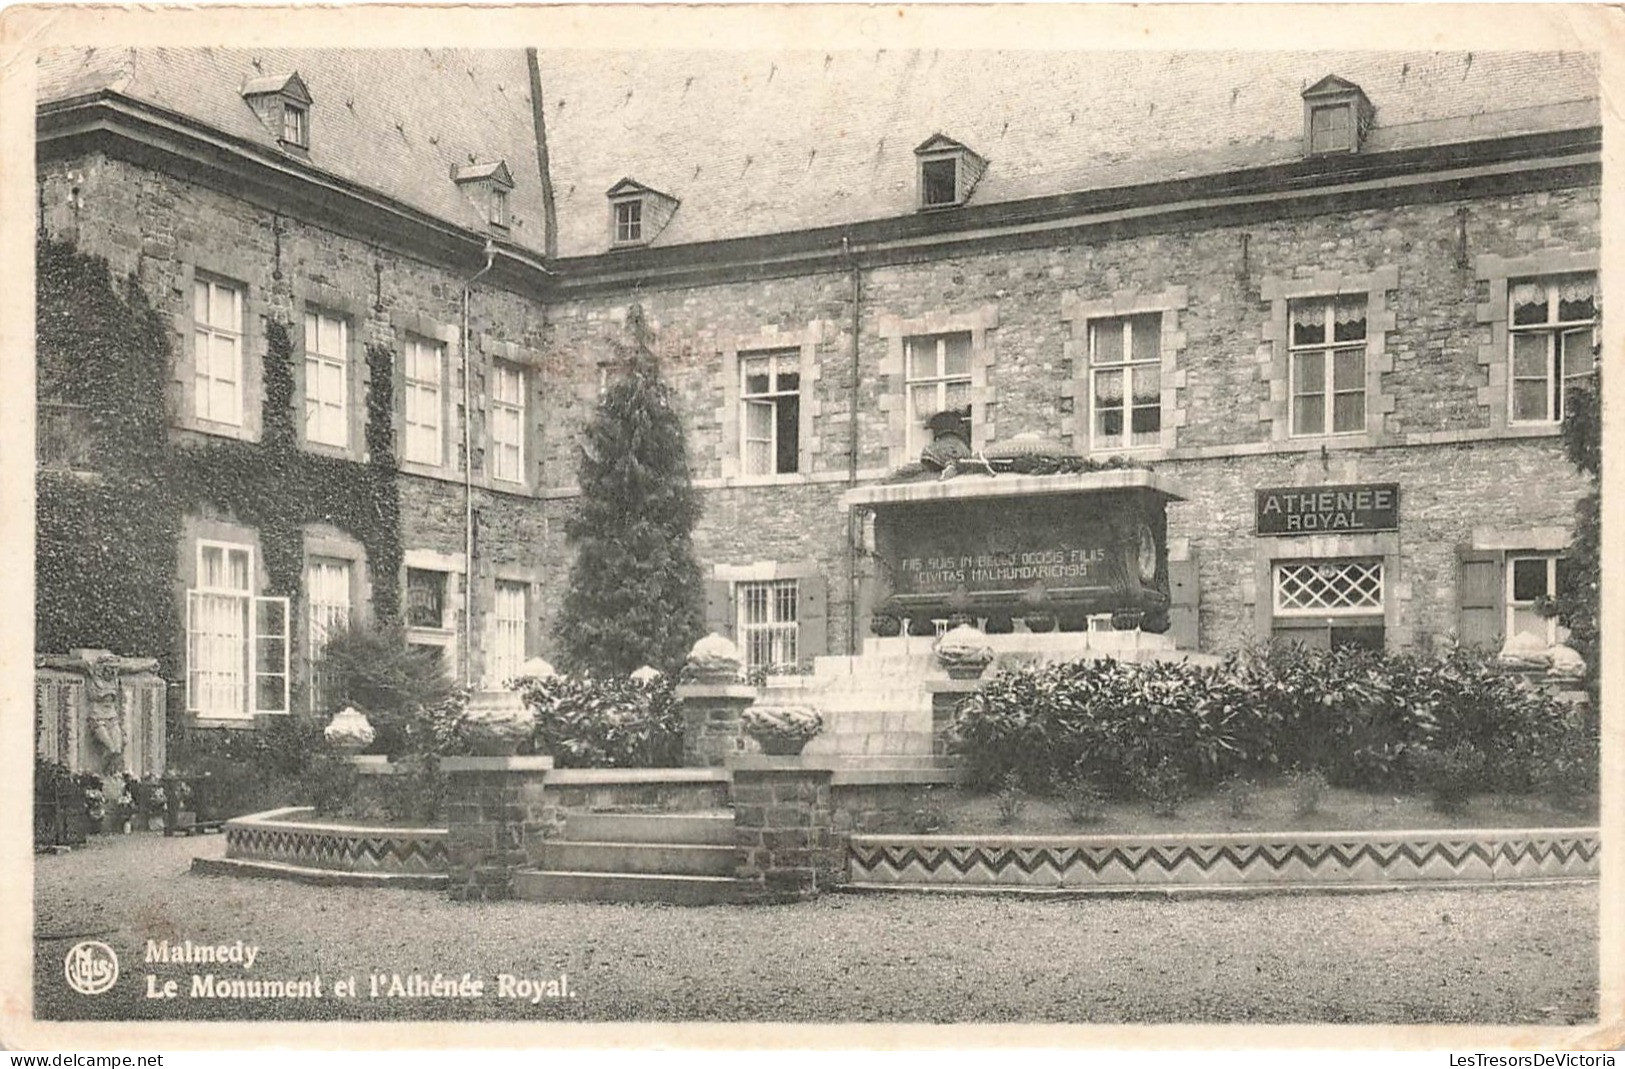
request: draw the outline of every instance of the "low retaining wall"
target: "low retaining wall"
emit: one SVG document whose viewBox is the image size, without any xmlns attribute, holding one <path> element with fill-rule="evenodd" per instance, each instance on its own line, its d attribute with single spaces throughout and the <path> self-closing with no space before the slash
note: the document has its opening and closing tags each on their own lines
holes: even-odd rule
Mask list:
<svg viewBox="0 0 1625 1069">
<path fill-rule="evenodd" d="M 553 769 L 544 773 L 547 790 L 558 808 L 565 810 L 649 809 L 670 812 L 687 812 L 728 808 L 731 776 L 723 768 L 682 768 L 678 769 Z"/>
<path fill-rule="evenodd" d="M 853 835 L 849 847 L 849 873 L 855 886 L 922 889 L 1103 890 L 1277 886 L 1309 887 L 1462 881 L 1505 882 L 1595 877 L 1598 873 L 1599 835 L 1596 828 L 1426 831 L 1067 837 L 1009 836 L 907 836 Z"/>
<path fill-rule="evenodd" d="M 446 828 L 384 828 L 373 826 L 316 823 L 306 819 L 315 812 L 310 807 L 291 807 L 230 820 L 224 824 L 227 859 L 268 862 L 305 868 L 357 873 L 445 873 L 449 867 Z"/>
</svg>

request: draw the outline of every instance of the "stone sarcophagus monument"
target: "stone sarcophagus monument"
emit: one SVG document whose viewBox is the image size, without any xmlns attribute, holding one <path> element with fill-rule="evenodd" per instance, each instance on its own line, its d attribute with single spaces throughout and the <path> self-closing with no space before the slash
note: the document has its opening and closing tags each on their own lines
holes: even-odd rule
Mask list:
<svg viewBox="0 0 1625 1069">
<path fill-rule="evenodd" d="M 73 770 L 108 775 L 128 772 L 140 778 L 163 776 L 166 766 L 166 685 L 153 659 L 120 657 L 106 650 L 76 649 L 65 655 L 36 655 L 35 719 L 37 756 L 62 763 Z"/>
<path fill-rule="evenodd" d="M 1091 617 L 1111 616 L 1115 627 L 1160 632 L 1168 629 L 1167 502 L 1180 498 L 1155 471 L 1123 468 L 1078 473 L 974 475 L 868 486 L 848 494 L 848 503 L 873 512 L 874 585 L 869 597 L 871 630 L 892 635 L 906 618 L 913 634 L 928 634 L 935 621 L 957 617 L 983 621 L 989 634 L 1008 633 L 1018 621 L 1029 630 L 1084 630 Z"/>
</svg>

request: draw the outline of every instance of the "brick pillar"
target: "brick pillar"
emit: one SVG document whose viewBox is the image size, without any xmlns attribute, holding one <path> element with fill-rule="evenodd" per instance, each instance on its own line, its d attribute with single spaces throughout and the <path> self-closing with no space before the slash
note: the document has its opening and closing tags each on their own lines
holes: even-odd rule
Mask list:
<svg viewBox="0 0 1625 1069">
<path fill-rule="evenodd" d="M 447 797 L 449 872 L 448 889 L 452 900 L 486 900 L 510 898 L 513 873 L 539 862 L 542 841 L 553 833 L 560 819 L 546 789 L 545 776 L 554 764 L 551 756 L 474 757 L 443 757 L 440 767 L 447 777 Z"/>
<path fill-rule="evenodd" d="M 806 898 L 828 889 L 838 880 L 844 861 L 833 829 L 832 768 L 818 766 L 829 758 L 787 757 L 747 754 L 730 759 L 736 844 L 740 863 L 736 872 L 744 901 L 773 901 Z"/>
<path fill-rule="evenodd" d="M 744 751 L 744 738 L 739 727 L 743 710 L 757 700 L 757 688 L 745 684 L 729 683 L 685 683 L 678 686 L 675 693 L 682 706 L 684 723 L 683 762 L 686 767 L 721 767 L 727 758 Z"/>
</svg>

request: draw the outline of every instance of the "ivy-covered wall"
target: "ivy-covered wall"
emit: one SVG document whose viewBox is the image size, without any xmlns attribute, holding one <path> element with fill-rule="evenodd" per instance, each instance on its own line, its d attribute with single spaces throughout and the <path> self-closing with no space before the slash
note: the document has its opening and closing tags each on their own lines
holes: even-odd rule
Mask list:
<svg viewBox="0 0 1625 1069">
<path fill-rule="evenodd" d="M 401 540 L 393 424 L 393 350 L 368 344 L 367 463 L 311 454 L 299 448 L 294 421 L 294 353 L 287 323 L 269 317 L 264 326 L 262 440 L 171 441 L 167 427 L 164 392 L 171 365 L 170 335 L 134 279 L 116 286 L 105 261 L 79 252 L 70 244 L 40 234 L 37 246 L 38 363 L 40 400 L 78 403 L 88 408 L 93 474 L 41 470 L 38 476 L 36 610 L 36 649 L 43 651 L 82 646 L 105 647 L 125 655 L 156 656 L 173 687 L 184 682 L 183 607 L 175 595 L 175 564 L 182 517 L 208 506 L 258 530 L 271 595 L 302 598 L 303 528 L 318 523 L 340 528 L 362 542 L 377 580 L 372 584 L 374 617 L 384 621 L 398 617 Z"/>
</svg>

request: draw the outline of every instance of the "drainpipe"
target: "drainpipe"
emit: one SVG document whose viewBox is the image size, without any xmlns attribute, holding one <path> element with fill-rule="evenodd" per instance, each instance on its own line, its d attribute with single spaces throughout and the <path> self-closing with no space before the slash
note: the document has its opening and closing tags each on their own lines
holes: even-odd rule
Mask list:
<svg viewBox="0 0 1625 1069">
<path fill-rule="evenodd" d="M 842 249 L 850 274 L 851 325 L 849 397 L 849 447 L 848 484 L 855 487 L 858 479 L 858 452 L 859 446 L 858 415 L 860 376 L 861 273 L 848 237 L 842 236 Z M 858 602 L 858 544 L 862 531 L 862 522 L 856 509 L 851 509 L 849 515 L 848 561 L 849 600 L 848 623 L 848 648 L 851 655 L 858 654 L 858 631 L 856 613 Z"/>
<path fill-rule="evenodd" d="M 470 380 L 470 297 L 473 284 L 490 270 L 494 264 L 495 246 L 488 238 L 485 245 L 485 265 L 465 282 L 462 288 L 461 315 L 462 367 L 461 387 L 464 418 L 463 424 L 465 551 L 465 574 L 463 586 L 464 616 L 464 639 L 461 650 L 461 681 L 467 687 L 471 682 L 470 648 L 472 644 L 474 563 L 474 537 L 472 491 L 472 410 Z"/>
</svg>

